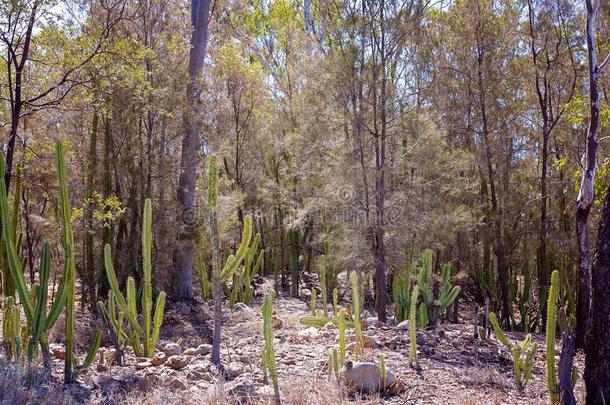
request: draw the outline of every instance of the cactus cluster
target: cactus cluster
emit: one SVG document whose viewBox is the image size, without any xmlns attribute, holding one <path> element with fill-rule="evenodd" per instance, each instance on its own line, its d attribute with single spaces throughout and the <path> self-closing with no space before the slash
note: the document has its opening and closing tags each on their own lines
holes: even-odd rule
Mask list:
<svg viewBox="0 0 610 405">
<path fill-rule="evenodd" d="M 113 290 L 111 288 L 108 293 L 107 305 L 102 301 L 98 301 L 97 306 L 97 310 L 101 320 L 109 334 L 116 352 L 115 361 L 119 366 L 123 366 L 123 350 L 128 338 L 124 330 L 125 313 L 118 308 Z"/>
<path fill-rule="evenodd" d="M 489 316 L 489 320 L 499 341 L 508 349 L 512 356 L 513 362 L 514 379 L 520 388 L 524 388 L 527 384 L 531 376 L 535 356 L 538 350 L 538 343 L 532 343 L 531 333 L 527 335 L 523 342 L 519 343 L 514 343 L 508 340 L 508 339 L 500 327 L 497 320 L 496 314 L 492 312 Z"/>
<path fill-rule="evenodd" d="M 273 347 L 273 338 L 274 340 L 272 324 L 272 299 L 270 294 L 266 294 L 264 298 L 263 304 L 261 309 L 263 318 L 263 331 L 265 344 L 262 357 L 263 359 L 263 365 L 265 372 L 269 374 L 271 378 L 273 386 L 276 402 L 280 404 L 280 396 L 274 348 Z"/>
<path fill-rule="evenodd" d="M 248 304 L 252 301 L 255 291 L 253 285 L 254 278 L 263 265 L 264 259 L 264 253 L 259 247 L 261 236 L 257 233 L 251 245 L 247 249 L 243 259 L 243 263 L 233 275 L 233 281 L 230 299 L 232 305 L 238 302 Z"/>
<path fill-rule="evenodd" d="M 434 282 L 432 272 L 432 251 L 428 249 L 422 253 L 422 264 L 417 273 L 417 282 L 422 300 L 419 308 L 420 322 L 421 327 L 433 326 L 437 322 L 440 312 L 452 304 L 459 294 L 462 289 L 458 286 L 451 286 L 450 282 L 451 272 L 451 266 L 449 262 L 443 265 L 441 276 L 441 285 L 439 297 L 435 297 L 434 292 Z"/>
<path fill-rule="evenodd" d="M 54 300 L 47 314 L 48 292 L 48 283 L 51 253 L 49 244 L 45 243 L 41 256 L 39 269 L 40 285 L 34 285 L 28 290 L 23 274 L 24 263 L 19 258 L 17 254 L 19 242 L 15 240 L 17 224 L 15 219 L 18 214 L 13 206 L 12 218 L 9 214 L 7 192 L 4 182 L 0 182 L 0 220 L 2 224 L 12 224 L 2 227 L 2 239 L 4 246 L 6 268 L 20 301 L 26 321 L 26 328 L 21 329 L 19 308 L 14 304 L 13 297 L 8 297 L 5 322 L 5 342 L 9 342 L 12 358 L 19 358 L 23 352 L 27 353 L 28 366 L 33 373 L 33 364 L 37 357 L 40 345 L 46 368 L 51 365 L 46 334 L 55 323 L 65 305 L 66 320 L 65 324 L 66 342 L 66 349 L 64 375 L 66 383 L 74 381 L 77 371 L 90 365 L 94 358 L 101 340 L 101 333 L 97 331 L 84 363 L 77 365 L 73 355 L 74 301 L 74 275 L 75 271 L 73 247 L 74 243 L 71 224 L 71 214 L 64 160 L 63 147 L 61 142 L 57 142 L 56 149 L 57 168 L 60 196 L 59 204 L 62 221 L 62 244 L 65 254 L 64 275 Z M 0 173 L 5 173 L 6 167 L 3 155 L 0 159 Z"/>
<path fill-rule="evenodd" d="M 143 272 L 141 302 L 143 325 L 138 320 L 135 280 L 130 276 L 127 281 L 127 293 L 125 298 L 120 290 L 112 262 L 111 247 L 107 244 L 104 250 L 104 261 L 109 284 L 113 293 L 113 297 L 121 312 L 129 326 L 129 333 L 126 338 L 137 356 L 152 357 L 159 337 L 159 333 L 163 318 L 166 296 L 165 292 L 160 292 L 156 300 L 154 316 L 152 312 L 153 301 L 152 294 L 152 266 L 151 262 L 152 250 L 152 209 L 150 199 L 146 199 L 144 206 L 142 238 Z M 120 328 L 123 324 L 116 317 L 117 322 L 112 321 L 108 323 L 114 329 L 113 333 L 117 336 L 119 343 L 123 332 Z M 113 303 L 109 300 L 109 316 L 112 311 Z M 103 305 L 98 304 L 98 308 Z"/>
<path fill-rule="evenodd" d="M 410 309 L 411 278 L 413 273 L 412 261 L 409 256 L 402 271 L 394 277 L 392 287 L 393 298 L 395 311 L 396 321 L 400 322 L 408 318 L 407 317 Z"/>
<path fill-rule="evenodd" d="M 200 286 L 201 296 L 204 301 L 208 301 L 211 296 L 211 284 L 209 278 L 207 269 L 205 263 L 201 254 L 199 254 L 196 258 L 195 266 Z"/>
<path fill-rule="evenodd" d="M 21 358 L 22 347 L 21 340 L 21 334 L 22 330 L 21 325 L 21 315 L 19 309 L 15 304 L 13 296 L 8 296 L 6 300 L 3 312 L 3 320 L 2 324 L 3 330 L 3 343 L 5 347 L 7 359 L 17 361 Z"/>
</svg>

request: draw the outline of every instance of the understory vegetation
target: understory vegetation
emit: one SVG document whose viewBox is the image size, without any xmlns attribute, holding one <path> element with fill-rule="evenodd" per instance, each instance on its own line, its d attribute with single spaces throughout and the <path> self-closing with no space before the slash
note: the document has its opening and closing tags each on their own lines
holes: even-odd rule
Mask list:
<svg viewBox="0 0 610 405">
<path fill-rule="evenodd" d="M 191 0 L 0 0 L 0 314 L 1 318 L 0 399 L 2 403 L 352 403 L 610 403 L 610 158 L 608 144 L 608 65 L 610 61 L 610 3 L 600 0 L 302 0 Z"/>
</svg>

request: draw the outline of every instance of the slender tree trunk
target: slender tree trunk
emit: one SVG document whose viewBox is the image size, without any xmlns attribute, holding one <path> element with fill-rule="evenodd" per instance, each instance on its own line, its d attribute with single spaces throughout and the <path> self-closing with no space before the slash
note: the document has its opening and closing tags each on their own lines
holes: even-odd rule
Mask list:
<svg viewBox="0 0 610 405">
<path fill-rule="evenodd" d="M 202 91 L 201 84 L 208 34 L 210 7 L 210 0 L 191 0 L 191 13 L 193 29 L 189 54 L 189 79 L 186 92 L 188 106 L 184 116 L 184 121 L 186 133 L 182 142 L 181 158 L 177 197 L 180 208 L 180 220 L 182 229 L 179 233 L 174 258 L 175 269 L 173 291 L 175 298 L 191 299 L 193 295 L 193 254 L 195 247 L 195 235 L 196 229 L 195 212 L 195 186 L 199 163 L 200 137 L 201 127 L 199 123 L 202 111 L 200 96 Z"/>
<path fill-rule="evenodd" d="M 540 220 L 539 227 L 537 260 L 539 289 L 539 296 L 541 300 L 540 305 L 540 310 L 542 314 L 542 323 L 546 323 L 546 299 L 542 299 L 546 294 L 548 287 L 548 279 L 549 271 L 548 267 L 547 246 L 548 221 L 547 218 L 547 177 L 548 155 L 548 143 L 550 135 L 546 127 L 548 123 L 544 122 L 543 134 L 543 138 L 541 154 L 541 165 L 540 190 L 541 195 L 540 206 Z"/>
</svg>

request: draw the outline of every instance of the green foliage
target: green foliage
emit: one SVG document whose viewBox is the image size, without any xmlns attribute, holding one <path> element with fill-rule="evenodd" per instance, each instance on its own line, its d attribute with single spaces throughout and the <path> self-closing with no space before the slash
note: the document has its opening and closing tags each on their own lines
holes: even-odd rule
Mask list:
<svg viewBox="0 0 610 405">
<path fill-rule="evenodd" d="M 77 364 L 73 351 L 74 326 L 75 284 L 75 267 L 74 240 L 72 228 L 72 214 L 68 189 L 64 158 L 63 145 L 59 140 L 56 145 L 57 168 L 60 196 L 59 204 L 61 216 L 63 222 L 62 243 L 64 249 L 65 255 L 65 328 L 66 351 L 64 360 L 64 379 L 66 383 L 72 383 L 76 378 L 81 369 L 89 367 L 94 359 L 101 342 L 101 331 L 97 330 L 83 364 Z"/>
<path fill-rule="evenodd" d="M 360 310 L 361 306 L 359 278 L 356 272 L 352 272 L 350 276 L 352 288 L 353 300 L 354 315 L 355 335 L 355 340 L 354 357 L 357 362 L 362 354 L 363 343 L 362 336 L 362 332 L 360 320 Z"/>
<path fill-rule="evenodd" d="M 550 394 L 552 403 L 559 403 L 559 394 L 557 380 L 557 376 L 555 364 L 555 343 L 556 321 L 556 307 L 559 290 L 559 274 L 557 270 L 554 270 L 551 276 L 551 283 L 548 298 L 546 328 L 546 352 L 547 384 Z"/>
<path fill-rule="evenodd" d="M 270 294 L 266 294 L 262 305 L 263 327 L 265 346 L 263 352 L 264 362 L 266 369 L 271 377 L 277 403 L 280 403 L 280 396 L 275 356 L 273 345 L 274 335 L 273 337 L 272 318 L 272 299 Z"/>
<path fill-rule="evenodd" d="M 419 286 L 416 285 L 413 289 L 411 297 L 411 305 L 409 315 L 409 338 L 410 342 L 409 359 L 410 367 L 415 363 L 416 367 L 419 368 L 419 363 L 417 351 L 416 332 L 417 325 L 416 324 L 416 315 L 417 299 L 419 295 Z"/>
<path fill-rule="evenodd" d="M 152 296 L 152 266 L 151 262 L 152 248 L 152 209 L 150 199 L 146 199 L 144 207 L 142 238 L 143 268 L 141 303 L 143 319 L 143 326 L 138 321 L 135 281 L 131 275 L 127 281 L 127 294 L 125 298 L 120 290 L 112 262 L 111 249 L 109 245 L 105 245 L 104 254 L 106 272 L 110 287 L 114 295 L 114 300 L 124 315 L 130 328 L 129 341 L 137 356 L 153 357 L 154 349 L 159 337 L 159 333 L 162 322 L 166 297 L 165 291 L 160 293 L 157 299 L 153 317 L 152 310 L 153 303 Z M 116 330 L 117 335 L 121 336 L 120 331 Z"/>
<path fill-rule="evenodd" d="M 441 274 L 441 283 L 440 294 L 437 299 L 434 294 L 434 281 L 432 271 L 432 251 L 428 249 L 422 253 L 422 263 L 417 273 L 417 282 L 422 300 L 420 307 L 420 327 L 436 325 L 440 312 L 452 304 L 461 291 L 459 286 L 451 286 L 450 282 L 451 272 L 451 267 L 450 263 L 446 263 L 443 267 Z"/>
<path fill-rule="evenodd" d="M 523 342 L 519 343 L 514 343 L 509 340 L 500 327 L 495 313 L 489 313 L 489 320 L 499 341 L 508 349 L 512 356 L 515 382 L 519 385 L 520 388 L 524 388 L 531 377 L 533 366 L 533 362 L 538 349 L 538 343 L 532 343 L 531 334 L 527 335 Z"/>
<path fill-rule="evenodd" d="M 7 297 L 10 296 L 15 297 L 16 289 L 16 282 L 11 273 L 9 259 L 8 255 L 11 254 L 6 247 L 5 243 L 1 243 L 1 241 L 6 240 L 3 231 L 0 239 L 0 267 L 2 271 L 1 275 L 0 292 L 2 295 Z M 11 222 L 5 222 L 9 224 L 7 229 L 12 241 L 15 241 L 16 247 L 15 252 L 20 251 L 21 239 L 21 234 L 18 233 L 19 213 L 19 206 L 21 195 L 21 181 L 20 170 L 18 166 L 15 178 L 11 214 Z M 2 169 L 2 173 L 4 173 L 4 169 Z M 4 193 L 8 193 L 7 189 Z"/>
<path fill-rule="evenodd" d="M 305 326 L 312 327 L 321 328 L 325 325 L 330 322 L 338 326 L 338 319 L 333 319 L 327 318 L 320 316 L 304 316 L 299 318 L 299 323 Z M 355 328 L 355 322 L 346 320 L 345 323 L 346 327 L 351 329 Z"/>
<path fill-rule="evenodd" d="M 239 270 L 234 273 L 231 297 L 231 305 L 233 305 L 237 302 L 241 302 L 248 305 L 253 299 L 255 291 L 253 285 L 254 278 L 263 265 L 264 257 L 264 252 L 259 249 L 260 239 L 260 234 L 257 233 L 250 247 L 247 248 L 243 263 L 240 267 Z"/>
<path fill-rule="evenodd" d="M 211 296 L 211 284 L 209 279 L 208 274 L 203 258 L 200 253 L 196 258 L 196 269 L 199 281 L 203 301 L 207 301 Z"/>
<path fill-rule="evenodd" d="M 122 365 L 123 355 L 122 356 L 123 350 L 128 338 L 123 329 L 125 316 L 123 311 L 117 310 L 117 306 L 114 292 L 111 288 L 108 293 L 108 300 L 106 306 L 102 300 L 97 303 L 97 310 L 103 323 L 108 331 L 116 351 L 116 358 L 117 364 Z"/>
<path fill-rule="evenodd" d="M 312 316 L 315 317 L 317 316 L 317 293 L 315 289 L 312 289 L 310 299 L 310 309 L 312 313 Z"/>
<path fill-rule="evenodd" d="M 241 242 L 236 253 L 234 254 L 230 254 L 218 276 L 219 282 L 225 283 L 229 280 L 239 268 L 248 251 L 252 235 L 252 217 L 248 214 L 244 219 L 244 224 L 242 234 Z"/>
<path fill-rule="evenodd" d="M 3 330 L 3 341 L 4 345 L 7 350 L 7 355 L 10 360 L 18 361 L 21 356 L 21 315 L 19 309 L 15 303 L 13 297 L 9 295 L 6 300 L 3 312 L 3 320 L 2 324 Z"/>
<path fill-rule="evenodd" d="M 321 296 L 323 312 L 323 317 L 328 317 L 328 304 L 327 289 L 326 276 L 327 272 L 326 263 L 326 258 L 323 254 L 319 259 L 318 266 L 318 271 L 320 282 Z"/>
<path fill-rule="evenodd" d="M 413 273 L 413 261 L 408 257 L 402 271 L 394 277 L 392 287 L 394 305 L 396 316 L 396 321 L 400 322 L 408 318 L 407 317 L 410 309 L 411 278 Z"/>
</svg>

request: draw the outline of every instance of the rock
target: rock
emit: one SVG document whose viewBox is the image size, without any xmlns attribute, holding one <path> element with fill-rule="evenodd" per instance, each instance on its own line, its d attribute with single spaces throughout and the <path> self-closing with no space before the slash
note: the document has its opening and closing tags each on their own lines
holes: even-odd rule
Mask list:
<svg viewBox="0 0 610 405">
<path fill-rule="evenodd" d="M 161 374 L 157 371 L 154 369 L 149 369 L 144 373 L 144 378 L 152 384 L 157 385 L 161 383 Z"/>
<path fill-rule="evenodd" d="M 183 368 L 190 363 L 190 357 L 185 356 L 181 355 L 172 355 L 174 356 L 170 356 L 167 360 L 167 364 L 174 369 L 178 370 Z"/>
<path fill-rule="evenodd" d="M 203 309 L 199 309 L 196 313 L 195 316 L 198 323 L 203 323 L 211 319 L 210 315 L 204 310 Z"/>
<path fill-rule="evenodd" d="M 410 327 L 409 322 L 409 320 L 408 319 L 401 322 L 395 326 L 395 329 L 399 330 L 408 331 Z"/>
<path fill-rule="evenodd" d="M 345 366 L 341 371 L 341 377 L 348 387 L 356 389 L 363 393 L 384 392 L 395 380 L 395 375 L 391 370 L 387 369 L 386 372 L 387 374 L 385 384 L 383 384 L 382 378 L 379 366 L 375 363 L 363 362 L 355 362 L 348 361 Z"/>
<path fill-rule="evenodd" d="M 161 365 L 166 362 L 167 358 L 167 357 L 164 352 L 157 352 L 153 357 L 151 360 L 151 364 L 156 367 Z"/>
<path fill-rule="evenodd" d="M 329 330 L 327 331 L 336 330 L 339 328 L 332 322 L 328 322 L 320 329 L 325 330 Z"/>
<path fill-rule="evenodd" d="M 171 377 L 167 382 L 167 384 L 171 387 L 175 389 L 184 390 L 188 389 L 188 385 L 181 379 L 177 377 Z"/>
<path fill-rule="evenodd" d="M 65 358 L 65 348 L 63 345 L 53 344 L 55 345 L 51 345 L 50 350 L 54 358 L 59 359 L 61 359 L 60 360 Z"/>
<path fill-rule="evenodd" d="M 379 345 L 379 343 L 373 338 L 369 336 L 363 335 L 362 338 L 363 346 L 366 348 L 377 348 Z"/>
<path fill-rule="evenodd" d="M 282 320 L 276 316 L 273 316 L 271 321 L 272 327 L 273 329 L 278 330 L 276 329 L 281 329 L 283 324 Z"/>
<path fill-rule="evenodd" d="M 389 349 L 394 349 L 398 347 L 402 344 L 402 341 L 400 336 L 394 336 L 386 342 L 386 347 L 391 348 Z"/>
<path fill-rule="evenodd" d="M 310 340 L 318 337 L 319 333 L 318 329 L 314 327 L 310 327 L 299 331 L 297 336 L 303 340 Z"/>
<path fill-rule="evenodd" d="M 138 370 L 142 370 L 152 366 L 154 365 L 150 362 L 152 361 L 145 360 L 143 361 L 138 361 L 136 364 L 135 368 Z"/>
<path fill-rule="evenodd" d="M 375 327 L 379 326 L 379 322 L 377 318 L 375 317 L 368 317 L 367 319 L 366 317 L 366 322 L 367 326 L 371 327 Z"/>
<path fill-rule="evenodd" d="M 200 354 L 198 348 L 194 348 L 190 347 L 192 348 L 186 348 L 188 349 L 184 350 L 183 355 L 194 356 Z"/>
<path fill-rule="evenodd" d="M 392 396 L 398 396 L 402 394 L 407 390 L 407 386 L 402 382 L 400 380 L 396 379 L 389 387 L 389 394 Z"/>
<path fill-rule="evenodd" d="M 182 349 L 180 345 L 176 343 L 170 343 L 166 345 L 165 345 L 163 349 L 164 354 L 168 357 L 182 354 Z"/>
<path fill-rule="evenodd" d="M 208 344 L 202 344 L 198 346 L 197 349 L 201 355 L 206 355 L 212 352 L 212 345 Z"/>
<path fill-rule="evenodd" d="M 98 364 L 96 367 L 96 371 L 101 372 L 107 372 L 109 368 L 104 364 Z"/>
<path fill-rule="evenodd" d="M 250 379 L 243 377 L 240 378 L 224 384 L 224 385 L 221 391 L 217 385 L 212 386 L 208 389 L 208 393 L 211 398 L 219 397 L 223 393 L 232 397 L 237 403 L 246 404 L 254 403 L 258 396 L 254 383 Z"/>
<path fill-rule="evenodd" d="M 243 365 L 239 363 L 235 362 L 231 362 L 225 369 L 226 374 L 229 378 L 234 379 L 240 375 L 244 373 Z"/>
<path fill-rule="evenodd" d="M 242 313 L 251 314 L 255 311 L 254 310 L 245 304 L 240 302 L 238 302 L 233 306 L 232 311 L 235 313 Z"/>
<path fill-rule="evenodd" d="M 191 311 L 191 307 L 188 303 L 184 302 L 180 304 L 178 308 L 179 312 L 184 315 L 189 315 Z"/>
</svg>

